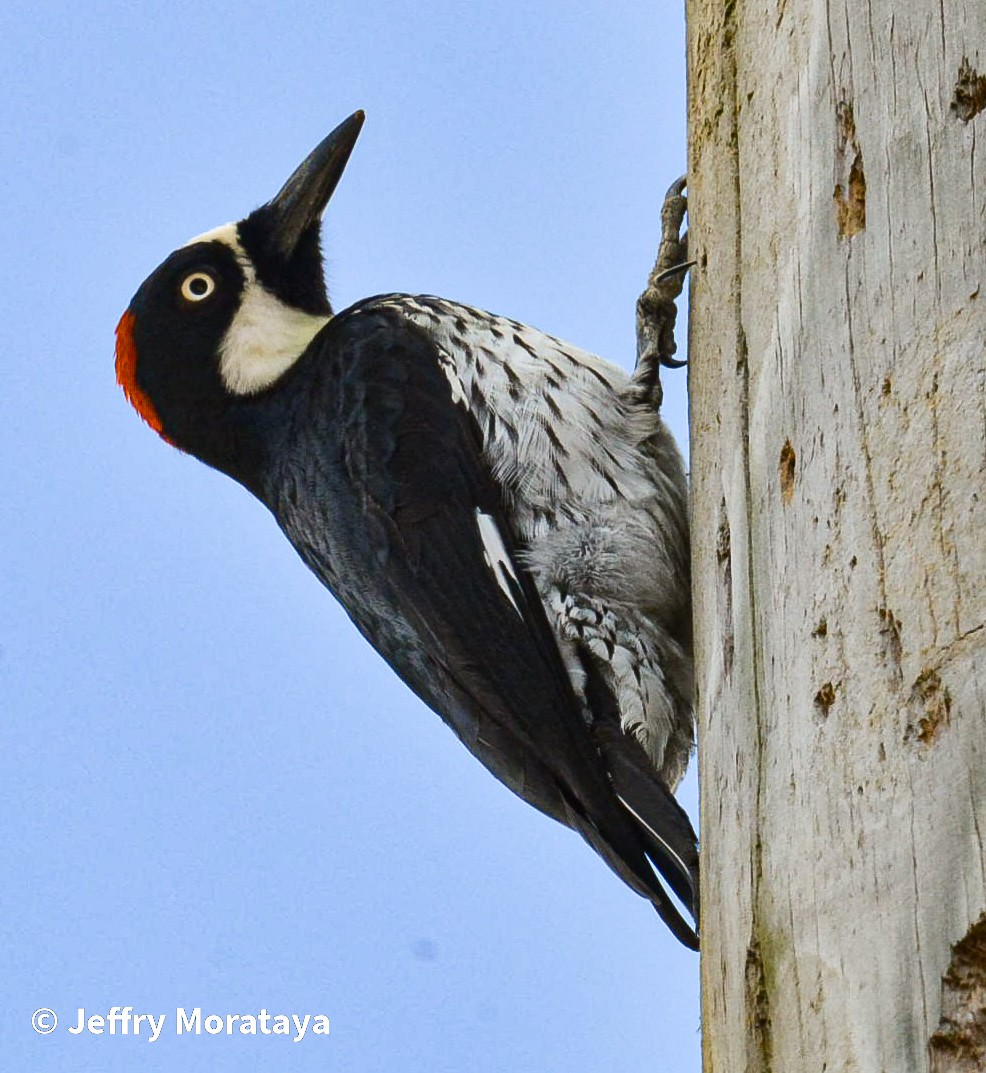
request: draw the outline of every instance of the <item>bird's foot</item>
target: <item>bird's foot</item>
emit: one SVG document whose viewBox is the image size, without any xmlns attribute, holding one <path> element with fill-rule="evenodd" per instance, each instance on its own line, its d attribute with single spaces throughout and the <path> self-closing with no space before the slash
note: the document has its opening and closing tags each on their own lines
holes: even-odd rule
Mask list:
<svg viewBox="0 0 986 1073">
<path fill-rule="evenodd" d="M 638 299 L 636 308 L 637 344 L 637 364 L 634 377 L 643 394 L 658 407 L 661 401 L 660 367 L 681 368 L 687 362 L 675 360 L 676 344 L 674 338 L 677 299 L 681 292 L 687 270 L 694 262 L 688 260 L 687 248 L 688 242 L 687 231 L 681 230 L 688 204 L 685 195 L 686 177 L 682 176 L 667 190 L 662 209 L 662 234 L 658 254 L 646 288 Z"/>
</svg>

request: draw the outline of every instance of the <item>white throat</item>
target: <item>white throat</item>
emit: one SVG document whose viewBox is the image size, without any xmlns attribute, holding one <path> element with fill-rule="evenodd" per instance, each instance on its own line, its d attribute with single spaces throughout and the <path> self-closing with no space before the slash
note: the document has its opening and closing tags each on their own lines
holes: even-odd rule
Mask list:
<svg viewBox="0 0 986 1073">
<path fill-rule="evenodd" d="M 236 395 L 256 394 L 271 386 L 294 365 L 330 318 L 309 313 L 288 305 L 268 290 L 258 281 L 254 267 L 239 241 L 235 224 L 229 223 L 194 238 L 186 245 L 206 241 L 221 241 L 232 249 L 244 274 L 244 288 L 239 308 L 220 346 L 220 373 L 227 390 Z"/>
<path fill-rule="evenodd" d="M 239 309 L 223 340 L 220 350 L 220 373 L 227 389 L 233 394 L 244 395 L 254 394 L 268 388 L 293 366 L 329 318 L 308 313 L 289 306 L 267 290 L 257 281 L 248 277 Z"/>
</svg>

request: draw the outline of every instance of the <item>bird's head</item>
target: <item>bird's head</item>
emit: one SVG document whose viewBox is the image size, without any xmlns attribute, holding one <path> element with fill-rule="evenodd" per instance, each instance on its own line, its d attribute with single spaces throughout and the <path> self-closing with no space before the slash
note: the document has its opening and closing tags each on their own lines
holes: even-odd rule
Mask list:
<svg viewBox="0 0 986 1073">
<path fill-rule="evenodd" d="M 321 216 L 341 176 L 363 124 L 363 112 L 355 112 L 322 141 L 299 166 L 274 198 L 241 220 L 199 235 L 171 254 L 141 285 L 120 321 L 116 332 L 116 374 L 125 394 L 142 418 L 167 441 L 193 453 L 210 431 L 203 427 L 230 413 L 230 405 L 268 391 L 298 359 L 332 314 L 325 287 L 320 244 Z"/>
</svg>

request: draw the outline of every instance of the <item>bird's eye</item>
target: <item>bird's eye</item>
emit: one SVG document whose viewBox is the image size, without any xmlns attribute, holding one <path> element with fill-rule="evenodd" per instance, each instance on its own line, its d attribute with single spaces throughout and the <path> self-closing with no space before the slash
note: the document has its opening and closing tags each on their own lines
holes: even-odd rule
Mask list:
<svg viewBox="0 0 986 1073">
<path fill-rule="evenodd" d="M 211 296 L 216 288 L 216 282 L 213 276 L 205 271 L 200 270 L 187 275 L 181 285 L 181 293 L 183 298 L 190 302 L 199 302 Z"/>
</svg>

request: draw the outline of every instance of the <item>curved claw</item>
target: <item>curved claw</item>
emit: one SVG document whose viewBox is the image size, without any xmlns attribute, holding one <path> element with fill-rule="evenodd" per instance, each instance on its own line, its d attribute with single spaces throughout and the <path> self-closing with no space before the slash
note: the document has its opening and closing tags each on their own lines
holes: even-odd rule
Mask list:
<svg viewBox="0 0 986 1073">
<path fill-rule="evenodd" d="M 667 190 L 664 200 L 666 201 L 671 198 L 681 196 L 687 186 L 687 174 L 679 177 Z"/>
<path fill-rule="evenodd" d="M 684 273 L 691 267 L 698 263 L 693 259 L 672 266 L 656 274 L 652 279 L 653 284 L 659 283 L 680 273 Z"/>
</svg>

